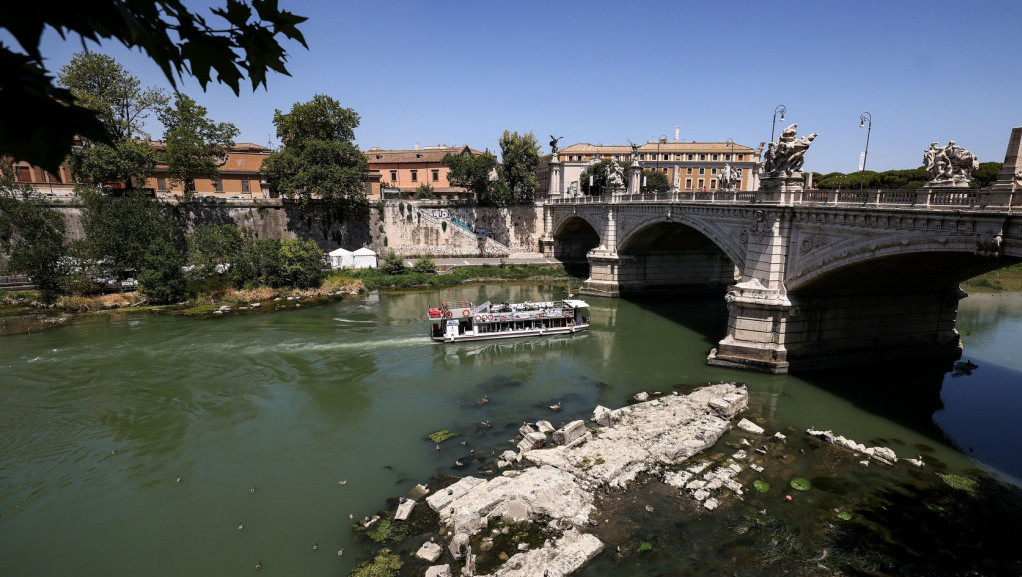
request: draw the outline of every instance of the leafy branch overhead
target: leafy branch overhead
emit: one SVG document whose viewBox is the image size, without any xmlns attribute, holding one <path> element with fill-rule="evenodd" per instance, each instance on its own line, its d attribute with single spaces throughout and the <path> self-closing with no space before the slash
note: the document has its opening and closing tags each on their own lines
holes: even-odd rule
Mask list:
<svg viewBox="0 0 1022 577">
<path fill-rule="evenodd" d="M 58 88 L 45 67 L 40 45 L 45 28 L 53 28 L 63 37 L 76 35 L 84 41 L 116 40 L 128 48 L 138 48 L 160 67 L 173 87 L 187 75 L 196 78 L 204 90 L 213 79 L 239 94 L 242 80 L 247 77 L 253 89 L 266 85 L 269 70 L 287 75 L 287 54 L 280 42 L 288 39 L 308 48 L 298 25 L 308 19 L 278 7 L 278 0 L 226 0 L 224 6 L 210 9 L 210 16 L 191 12 L 183 0 L 92 0 L 88 2 L 68 3 L 55 0 L 39 0 L 20 4 L 16 10 L 5 10 L 0 26 L 20 44 L 21 53 L 0 43 L 0 110 L 17 111 L 0 124 L 0 152 L 54 171 L 70 150 L 75 135 L 109 144 L 113 142 L 94 112 L 75 99 L 69 90 Z"/>
</svg>

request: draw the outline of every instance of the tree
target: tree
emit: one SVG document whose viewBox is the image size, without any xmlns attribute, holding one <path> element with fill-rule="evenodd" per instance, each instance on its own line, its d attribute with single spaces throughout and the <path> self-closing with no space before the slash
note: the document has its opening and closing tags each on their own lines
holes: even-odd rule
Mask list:
<svg viewBox="0 0 1022 577">
<path fill-rule="evenodd" d="M 314 198 L 333 204 L 361 204 L 365 199 L 365 185 L 369 162 L 354 143 L 354 130 L 359 124 L 359 116 L 353 109 L 341 107 L 336 100 L 326 95 L 317 94 L 307 103 L 295 103 L 287 115 L 276 109 L 273 121 L 277 128 L 277 135 L 283 142 L 282 150 L 272 152 L 263 164 L 261 171 L 265 176 L 271 191 L 285 197 L 300 200 L 304 206 Z"/>
<path fill-rule="evenodd" d="M 440 162 L 449 168 L 447 177 L 450 185 L 466 188 L 472 191 L 480 204 L 495 204 L 491 196 L 493 185 L 492 175 L 498 164 L 497 157 L 487 150 L 482 155 L 446 153 Z"/>
<path fill-rule="evenodd" d="M 499 142 L 501 151 L 501 164 L 498 168 L 498 187 L 497 200 L 499 204 L 528 204 L 533 202 L 538 184 L 536 174 L 539 162 L 539 146 L 532 132 L 526 133 L 521 135 L 505 130 Z"/>
<path fill-rule="evenodd" d="M 176 228 L 168 216 L 162 211 L 158 202 L 140 191 L 133 191 L 120 198 L 105 196 L 94 188 L 80 187 L 77 192 L 82 200 L 82 223 L 86 238 L 86 254 L 91 259 L 104 262 L 111 271 L 140 268 L 151 245 L 158 239 L 173 242 Z"/>
<path fill-rule="evenodd" d="M 227 154 L 234 146 L 234 139 L 240 131 L 232 124 L 225 122 L 217 123 L 206 117 L 206 109 L 185 94 L 178 94 L 172 106 L 165 109 L 159 116 L 165 128 L 164 138 L 165 148 L 160 155 L 170 177 L 184 183 L 185 197 L 189 197 L 194 191 L 194 180 L 199 177 L 219 180 L 219 166 L 225 161 Z"/>
<path fill-rule="evenodd" d="M 162 238 L 157 238 L 149 245 L 140 268 L 138 276 L 139 289 L 150 301 L 157 304 L 172 303 L 180 301 L 185 297 L 187 285 L 182 269 L 184 260 L 169 240 Z"/>
<path fill-rule="evenodd" d="M 233 264 L 241 251 L 243 243 L 242 236 L 236 225 L 230 224 L 221 225 L 209 224 L 202 224 L 197 226 L 187 240 L 188 244 L 188 263 L 196 266 L 206 273 L 216 270 L 217 265 Z"/>
<path fill-rule="evenodd" d="M 259 285 L 272 286 L 279 286 L 281 275 L 280 250 L 281 240 L 274 238 L 244 242 L 240 255 L 231 267 L 230 274 L 231 279 L 235 286 L 240 288 Z"/>
<path fill-rule="evenodd" d="M 378 268 L 387 275 L 398 275 L 404 273 L 405 267 L 403 259 L 392 250 L 385 254 L 382 262 Z"/>
<path fill-rule="evenodd" d="M 282 239 L 280 246 L 280 259 L 281 267 L 279 284 L 274 286 L 283 287 L 310 288 L 317 286 L 322 278 L 322 269 L 324 264 L 322 252 L 314 241 L 294 238 Z"/>
<path fill-rule="evenodd" d="M 646 193 L 655 193 L 666 192 L 671 189 L 670 182 L 667 175 L 661 171 L 647 169 L 642 171 L 641 175 L 642 179 L 641 192 Z"/>
<path fill-rule="evenodd" d="M 424 200 L 435 199 L 436 197 L 435 191 L 431 185 L 427 183 L 421 183 L 416 189 L 413 197 L 417 200 Z"/>
<path fill-rule="evenodd" d="M 47 206 L 27 185 L 16 185 L 12 163 L 8 161 L 0 161 L 0 256 L 6 257 L 8 270 L 29 275 L 33 282 L 47 299 L 56 294 L 63 274 L 61 262 L 66 251 L 63 241 L 65 229 L 65 223 L 61 215 Z"/>
<path fill-rule="evenodd" d="M 436 265 L 434 260 L 430 256 L 425 256 L 418 259 L 413 266 L 413 271 L 422 274 L 436 274 Z"/>
<path fill-rule="evenodd" d="M 979 164 L 979 167 L 972 174 L 974 181 L 969 185 L 977 188 L 984 188 L 995 184 L 997 180 L 1003 163 L 997 162 L 985 162 Z"/>
<path fill-rule="evenodd" d="M 122 181 L 127 189 L 132 189 L 135 182 L 144 182 L 155 170 L 156 154 L 147 142 L 132 139 L 140 136 L 147 140 L 142 123 L 149 114 L 166 106 L 168 100 L 164 91 L 154 88 L 142 89 L 139 80 L 130 74 L 114 59 L 104 54 L 83 52 L 74 55 L 70 63 L 61 68 L 59 82 L 70 91 L 77 103 L 94 111 L 104 127 L 109 143 L 95 142 L 87 138 L 81 138 L 82 145 L 74 148 L 70 155 L 69 164 L 75 179 L 100 185 L 113 181 Z"/>
<path fill-rule="evenodd" d="M 214 18 L 190 11 L 183 0 L 97 0 L 75 3 L 41 0 L 19 5 L 17 10 L 5 10 L 0 26 L 17 41 L 24 53 L 0 44 L 0 109 L 8 112 L 0 128 L 0 152 L 55 172 L 69 152 L 76 136 L 114 145 L 96 112 L 77 102 L 71 91 L 57 87 L 45 67 L 40 45 L 44 28 L 51 27 L 63 36 L 72 35 L 98 43 L 103 39 L 116 40 L 128 48 L 139 48 L 158 64 L 173 87 L 186 74 L 196 78 L 204 90 L 214 77 L 238 94 L 241 80 L 247 76 L 253 89 L 266 85 L 268 70 L 287 75 L 287 55 L 280 43 L 287 38 L 308 47 L 298 27 L 306 18 L 278 8 L 276 0 L 226 0 L 224 6 L 210 9 Z"/>
</svg>

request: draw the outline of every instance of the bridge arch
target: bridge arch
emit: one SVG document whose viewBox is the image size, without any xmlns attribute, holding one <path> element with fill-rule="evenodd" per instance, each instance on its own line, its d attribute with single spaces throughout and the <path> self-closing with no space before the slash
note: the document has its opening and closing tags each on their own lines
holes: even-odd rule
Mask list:
<svg viewBox="0 0 1022 577">
<path fill-rule="evenodd" d="M 629 227 L 629 231 L 618 244 L 617 252 L 620 264 L 619 279 L 622 292 L 705 291 L 721 291 L 739 277 L 741 253 L 731 242 L 722 242 L 724 235 L 704 221 L 687 218 L 660 218 L 646 219 Z"/>
<path fill-rule="evenodd" d="M 586 262 L 588 251 L 603 244 L 599 232 L 599 225 L 591 222 L 587 216 L 572 214 L 559 221 L 554 228 L 553 237 L 554 241 L 553 256 L 561 261 L 572 262 Z"/>
</svg>

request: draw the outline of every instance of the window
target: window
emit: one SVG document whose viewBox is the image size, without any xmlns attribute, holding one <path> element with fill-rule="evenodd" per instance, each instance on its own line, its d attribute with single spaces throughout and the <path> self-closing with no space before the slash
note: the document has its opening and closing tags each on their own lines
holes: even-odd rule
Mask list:
<svg viewBox="0 0 1022 577">
<path fill-rule="evenodd" d="M 715 161 L 716 161 L 719 159 L 719 155 L 717 154 L 713 154 L 712 156 L 712 160 Z"/>
<path fill-rule="evenodd" d="M 717 168 L 713 168 L 712 170 L 711 168 L 711 174 L 716 175 L 718 170 Z"/>
<path fill-rule="evenodd" d="M 710 186 L 711 190 L 714 189 L 716 189 L 717 185 L 717 180 L 715 179 L 710 179 Z"/>
<path fill-rule="evenodd" d="M 221 180 L 216 180 L 212 181 L 214 188 L 215 192 L 222 193 L 223 191 L 223 184 Z"/>
<path fill-rule="evenodd" d="M 699 156 L 699 160 L 704 161 L 706 160 L 706 154 L 700 154 Z"/>
<path fill-rule="evenodd" d="M 685 181 L 685 188 L 688 189 L 692 189 L 692 180 L 691 178 L 687 178 Z"/>
<path fill-rule="evenodd" d="M 669 160 L 669 154 L 663 154 L 663 160 L 665 161 Z"/>
<path fill-rule="evenodd" d="M 413 182 L 417 182 L 417 170 L 412 170 L 410 171 L 411 181 Z"/>
<path fill-rule="evenodd" d="M 167 187 L 167 182 L 166 178 L 157 178 L 157 189 L 160 191 L 164 191 L 168 190 Z"/>
<path fill-rule="evenodd" d="M 730 157 L 733 155 L 729 154 L 726 154 L 725 157 L 725 161 L 731 161 L 732 158 Z"/>
<path fill-rule="evenodd" d="M 15 166 L 16 174 L 15 180 L 18 182 L 31 182 L 31 177 L 30 168 L 26 166 Z"/>
<path fill-rule="evenodd" d="M 700 178 L 697 183 L 699 189 L 703 189 L 704 187 L 704 179 Z"/>
<path fill-rule="evenodd" d="M 687 156 L 687 160 L 691 161 L 694 160 L 694 155 L 692 154 L 688 154 Z"/>
<path fill-rule="evenodd" d="M 439 170 L 437 169 L 431 169 L 431 179 L 434 183 L 439 181 Z"/>
<path fill-rule="evenodd" d="M 745 155 L 743 154 L 739 154 L 738 156 L 738 160 L 741 161 L 743 161 Z"/>
<path fill-rule="evenodd" d="M 700 175 L 704 175 L 705 173 L 705 168 L 699 168 L 699 173 Z"/>
<path fill-rule="evenodd" d="M 686 174 L 688 175 L 692 175 L 693 173 L 693 169 L 691 168 L 687 168 L 686 170 Z"/>
<path fill-rule="evenodd" d="M 391 182 L 396 182 L 397 178 L 397 170 L 390 170 L 390 178 Z"/>
<path fill-rule="evenodd" d="M 241 183 L 241 192 L 244 193 L 250 193 L 250 184 L 248 180 L 242 180 Z"/>
</svg>

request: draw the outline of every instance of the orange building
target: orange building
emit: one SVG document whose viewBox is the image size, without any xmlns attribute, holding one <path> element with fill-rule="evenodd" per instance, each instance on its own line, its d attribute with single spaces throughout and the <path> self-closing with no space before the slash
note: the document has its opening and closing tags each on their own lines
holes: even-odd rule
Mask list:
<svg viewBox="0 0 1022 577">
<path fill-rule="evenodd" d="M 439 199 L 456 199 L 473 198 L 474 194 L 468 189 L 452 186 L 447 178 L 450 169 L 440 161 L 446 154 L 477 155 L 482 153 L 467 146 L 457 147 L 441 146 L 428 146 L 421 148 L 417 144 L 414 150 L 388 150 L 372 147 L 364 153 L 368 161 L 371 173 L 378 172 L 381 187 L 385 189 L 398 189 L 402 197 L 412 196 L 422 184 L 428 184 Z"/>
<path fill-rule="evenodd" d="M 251 143 L 236 143 L 219 167 L 220 180 L 204 178 L 195 179 L 195 195 L 237 199 L 269 198 L 270 194 L 259 172 L 263 162 L 271 152 L 269 148 Z M 167 176 L 167 165 L 157 164 L 155 174 L 146 181 L 145 188 L 155 191 L 158 196 L 175 196 L 183 194 L 184 184 Z M 157 150 L 163 150 L 165 143 L 155 140 L 152 144 Z"/>
</svg>

